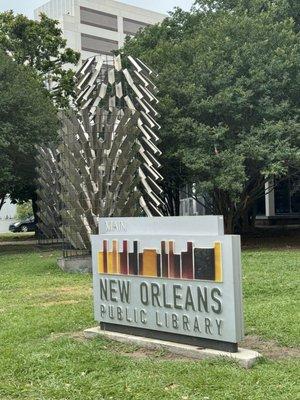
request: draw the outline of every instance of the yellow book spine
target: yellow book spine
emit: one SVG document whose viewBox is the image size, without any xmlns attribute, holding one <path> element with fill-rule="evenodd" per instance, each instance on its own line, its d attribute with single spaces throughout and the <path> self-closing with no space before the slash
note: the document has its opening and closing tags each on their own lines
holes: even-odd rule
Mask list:
<svg viewBox="0 0 300 400">
<path fill-rule="evenodd" d="M 104 273 L 104 254 L 103 252 L 99 252 L 98 255 L 98 273 Z"/>
<path fill-rule="evenodd" d="M 112 252 L 108 252 L 107 255 L 107 273 L 110 274 L 114 274 L 113 261 L 113 254 Z"/>
<path fill-rule="evenodd" d="M 223 281 L 222 266 L 222 244 L 219 242 L 215 242 L 214 248 L 215 262 L 215 281 L 217 282 L 221 282 Z"/>
</svg>

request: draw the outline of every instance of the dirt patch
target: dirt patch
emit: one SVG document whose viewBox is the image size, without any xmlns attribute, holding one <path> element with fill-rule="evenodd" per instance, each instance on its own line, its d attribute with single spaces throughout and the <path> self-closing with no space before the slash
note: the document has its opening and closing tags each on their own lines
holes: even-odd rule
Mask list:
<svg viewBox="0 0 300 400">
<path fill-rule="evenodd" d="M 67 338 L 80 341 L 86 341 L 83 331 L 79 331 L 77 332 L 73 332 L 59 333 L 51 334 L 50 339 L 51 340 L 56 340 L 62 338 Z"/>
<path fill-rule="evenodd" d="M 250 335 L 245 337 L 244 341 L 240 343 L 240 347 L 241 347 L 257 351 L 267 358 L 275 360 L 279 360 L 289 358 L 300 358 L 300 349 L 296 347 L 291 347 L 281 346 L 273 340 L 268 341 L 254 335 Z"/>
<path fill-rule="evenodd" d="M 114 350 L 114 353 L 122 356 L 126 356 L 134 359 L 141 360 L 147 358 L 156 356 L 155 355 L 155 351 L 153 350 L 145 349 L 142 349 L 131 352 L 119 351 Z"/>
<path fill-rule="evenodd" d="M 185 357 L 183 357 L 164 350 L 156 349 L 139 348 L 133 351 L 123 351 L 119 349 L 112 349 L 112 352 L 116 354 L 117 355 L 125 356 L 134 359 L 139 360 L 148 359 L 146 358 L 156 359 L 160 361 L 170 361 L 174 360 L 179 361 L 185 361 L 188 359 Z"/>
</svg>

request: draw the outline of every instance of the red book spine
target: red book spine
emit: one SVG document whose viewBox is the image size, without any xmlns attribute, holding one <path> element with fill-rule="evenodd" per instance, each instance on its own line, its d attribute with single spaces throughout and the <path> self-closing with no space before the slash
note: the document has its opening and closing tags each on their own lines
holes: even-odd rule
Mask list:
<svg viewBox="0 0 300 400">
<path fill-rule="evenodd" d="M 180 278 L 180 256 L 179 254 L 175 254 L 174 251 L 175 246 L 173 241 L 170 241 L 169 244 L 169 277 L 172 278 Z"/>
<path fill-rule="evenodd" d="M 164 277 L 168 277 L 168 255 L 166 251 L 166 242 L 164 241 L 162 242 L 161 243 L 161 276 Z"/>
<path fill-rule="evenodd" d="M 107 273 L 108 272 L 107 263 L 108 244 L 108 242 L 109 241 L 105 240 L 103 242 L 103 267 L 104 273 Z"/>
<path fill-rule="evenodd" d="M 183 252 L 181 253 L 182 263 L 182 278 L 185 279 L 193 279 L 194 277 L 193 257 L 193 244 L 192 242 L 188 242 L 187 245 L 187 252 Z"/>
</svg>

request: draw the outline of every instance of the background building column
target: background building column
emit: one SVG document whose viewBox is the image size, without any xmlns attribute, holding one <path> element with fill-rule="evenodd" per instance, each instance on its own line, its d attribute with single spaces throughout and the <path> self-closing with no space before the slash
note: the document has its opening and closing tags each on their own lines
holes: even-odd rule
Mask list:
<svg viewBox="0 0 300 400">
<path fill-rule="evenodd" d="M 271 216 L 275 216 L 275 197 L 274 184 L 274 180 L 269 180 L 271 181 L 266 182 L 265 187 L 265 201 L 266 215 L 267 217 Z"/>
<path fill-rule="evenodd" d="M 124 36 L 124 24 L 123 17 L 119 15 L 118 18 L 118 28 L 119 44 L 119 48 L 123 47 L 124 43 L 125 43 Z"/>
</svg>

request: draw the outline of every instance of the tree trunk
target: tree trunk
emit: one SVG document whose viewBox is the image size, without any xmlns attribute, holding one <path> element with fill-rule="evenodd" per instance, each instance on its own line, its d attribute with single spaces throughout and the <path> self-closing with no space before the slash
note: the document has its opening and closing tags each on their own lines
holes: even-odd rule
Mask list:
<svg viewBox="0 0 300 400">
<path fill-rule="evenodd" d="M 167 201 L 167 208 L 169 215 L 174 216 L 178 216 L 180 213 L 180 191 L 176 189 L 165 187 L 165 194 Z"/>
<path fill-rule="evenodd" d="M 179 216 L 180 214 L 180 191 L 178 190 L 176 190 L 176 192 L 174 196 L 174 202 L 175 216 Z"/>
<path fill-rule="evenodd" d="M 35 222 L 38 224 L 38 209 L 37 200 L 37 196 L 36 192 L 34 192 L 31 199 L 32 203 L 32 208 Z M 38 230 L 37 226 L 39 225 L 36 225 L 35 234 L 36 238 L 38 235 Z"/>
<path fill-rule="evenodd" d="M 251 230 L 254 230 L 255 226 L 256 219 L 257 215 L 257 211 L 256 207 L 253 207 L 250 212 L 249 221 L 249 226 Z"/>
<path fill-rule="evenodd" d="M 235 230 L 234 217 L 232 212 L 230 212 L 226 215 L 224 215 L 224 226 L 225 234 L 234 234 L 235 232 Z"/>
<path fill-rule="evenodd" d="M 5 202 L 6 195 L 0 195 L 0 212 Z"/>
<path fill-rule="evenodd" d="M 243 213 L 240 219 L 241 222 L 239 231 L 242 233 L 248 233 L 252 231 L 255 225 L 256 215 L 256 213 L 253 207 L 252 208 L 250 207 Z"/>
</svg>

